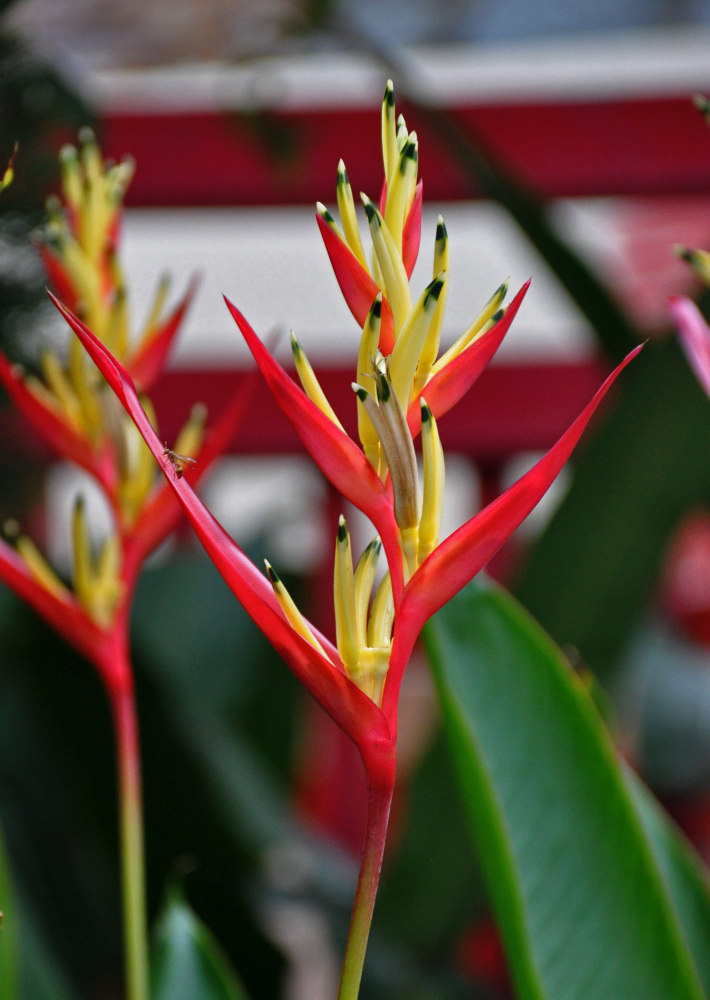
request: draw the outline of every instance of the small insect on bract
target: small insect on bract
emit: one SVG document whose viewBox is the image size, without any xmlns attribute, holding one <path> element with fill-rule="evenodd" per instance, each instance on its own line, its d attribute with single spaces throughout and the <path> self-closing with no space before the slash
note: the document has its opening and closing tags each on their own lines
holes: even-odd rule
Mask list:
<svg viewBox="0 0 710 1000">
<path fill-rule="evenodd" d="M 196 460 L 188 456 L 181 455 L 168 447 L 167 442 L 165 442 L 165 447 L 163 453 L 167 458 L 172 466 L 174 471 L 175 477 L 179 480 L 184 474 L 184 465 L 196 465 Z"/>
</svg>

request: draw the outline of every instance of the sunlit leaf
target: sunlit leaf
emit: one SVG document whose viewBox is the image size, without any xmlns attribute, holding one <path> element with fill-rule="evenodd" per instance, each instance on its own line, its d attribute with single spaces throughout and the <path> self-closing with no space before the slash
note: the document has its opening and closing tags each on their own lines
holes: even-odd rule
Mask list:
<svg viewBox="0 0 710 1000">
<path fill-rule="evenodd" d="M 427 640 L 448 731 L 481 863 L 495 909 L 519 1000 L 608 1000 L 647 1000 L 651 997 L 697 1000 L 705 995 L 658 864 L 643 829 L 608 734 L 584 686 L 540 628 L 505 592 L 476 585 L 464 592 L 439 613 L 429 627 Z"/>
</svg>

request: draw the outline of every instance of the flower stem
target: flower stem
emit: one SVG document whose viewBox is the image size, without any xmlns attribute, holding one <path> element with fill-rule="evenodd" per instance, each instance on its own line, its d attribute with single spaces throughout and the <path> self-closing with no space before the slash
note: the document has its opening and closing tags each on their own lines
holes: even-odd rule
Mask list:
<svg viewBox="0 0 710 1000">
<path fill-rule="evenodd" d="M 371 762 L 365 761 L 368 789 L 367 824 L 358 880 L 337 1000 L 357 1000 L 382 864 L 394 787 L 395 765 L 394 752 L 392 747 L 385 757 L 374 760 L 375 766 L 369 766 Z"/>
<path fill-rule="evenodd" d="M 144 862 L 140 756 L 134 690 L 130 669 L 123 672 L 122 683 L 114 687 L 111 694 L 117 749 L 119 792 L 121 857 L 126 989 L 127 1000 L 148 1000 L 149 987 Z"/>
</svg>

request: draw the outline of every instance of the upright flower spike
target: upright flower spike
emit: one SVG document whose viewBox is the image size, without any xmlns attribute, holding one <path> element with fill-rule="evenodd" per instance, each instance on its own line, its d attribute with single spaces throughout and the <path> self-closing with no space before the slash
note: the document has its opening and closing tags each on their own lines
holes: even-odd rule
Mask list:
<svg viewBox="0 0 710 1000">
<path fill-rule="evenodd" d="M 147 322 L 134 342 L 129 337 L 128 301 L 125 280 L 117 252 L 122 221 L 123 199 L 132 179 L 135 166 L 129 158 L 115 164 L 105 164 L 92 132 L 84 128 L 80 135 L 80 147 L 65 146 L 60 155 L 62 170 L 62 199 L 50 198 L 48 202 L 49 220 L 36 243 L 52 285 L 63 300 L 88 323 L 116 355 L 124 361 L 143 390 L 147 391 L 160 369 L 167 351 L 196 287 L 194 281 L 177 308 L 167 315 L 163 312 L 170 281 L 165 277 L 160 281 Z M 74 353 L 73 364 L 78 365 L 82 355 Z"/>
<path fill-rule="evenodd" d="M 106 165 L 90 130 L 82 130 L 80 150 L 67 145 L 62 152 L 62 200 L 53 198 L 48 201 L 49 220 L 37 245 L 51 282 L 74 309 L 80 311 L 117 356 L 123 358 L 142 389 L 147 390 L 159 373 L 196 287 L 194 280 L 173 312 L 163 313 L 169 283 L 161 281 L 146 327 L 134 343 L 129 337 L 128 298 L 117 252 L 121 224 L 122 200 L 133 173 L 132 161 Z M 129 521 L 135 504 L 136 484 L 135 467 L 124 467 L 126 431 L 115 418 L 96 369 L 88 361 L 75 338 L 71 339 L 67 358 L 48 348 L 42 355 L 40 377 L 27 374 L 0 354 L 0 381 L 25 417 L 59 454 L 79 464 L 97 478 L 112 500 L 116 515 Z M 126 512 L 121 511 L 121 497 L 129 498 Z"/>
<path fill-rule="evenodd" d="M 147 1000 L 149 990 L 142 850 L 141 785 L 138 734 L 128 638 L 130 603 L 144 558 L 175 528 L 182 511 L 133 422 L 123 413 L 99 372 L 86 356 L 78 340 L 72 336 L 66 357 L 48 352 L 42 357 L 40 377 L 29 375 L 0 355 L 0 379 L 19 409 L 62 458 L 76 462 L 94 476 L 103 489 L 113 513 L 113 527 L 98 547 L 93 545 L 82 500 L 76 504 L 72 521 L 74 563 L 71 585 L 60 579 L 34 544 L 10 523 L 0 544 L 0 579 L 50 624 L 53 629 L 93 664 L 105 687 L 113 715 L 118 769 L 127 1000 Z M 63 155 L 64 205 L 56 199 L 49 203 L 50 218 L 40 250 L 52 284 L 84 315 L 91 316 L 110 350 L 123 358 L 143 391 L 157 378 L 196 287 L 194 281 L 174 311 L 164 312 L 168 283 L 162 280 L 142 336 L 134 343 L 130 341 L 127 296 L 117 254 L 122 198 L 133 168 L 128 163 L 106 167 L 92 136 L 85 136 L 81 152 L 68 148 Z M 251 387 L 249 379 L 206 433 L 204 407 L 194 407 L 175 444 L 177 454 L 165 445 L 163 459 L 173 473 L 197 482 L 225 447 L 243 417 Z"/>
<path fill-rule="evenodd" d="M 383 292 L 382 325 L 380 349 L 387 356 L 394 345 L 393 316 L 395 325 L 408 311 L 408 280 L 414 268 L 419 250 L 421 230 L 422 186 L 417 180 L 418 146 L 416 133 L 408 133 L 403 119 L 396 123 L 393 83 L 388 81 L 382 105 L 382 147 L 384 179 L 379 209 L 366 195 L 362 197 L 373 243 L 373 253 L 369 266 L 358 227 L 350 183 L 343 161 L 339 162 L 336 194 L 342 229 L 325 206 L 318 202 L 316 217 L 333 268 L 346 301 L 361 328 L 377 292 Z"/>
<path fill-rule="evenodd" d="M 523 300 L 525 285 L 506 308 L 504 284 L 453 346 L 439 355 L 438 337 L 448 270 L 444 267 L 419 297 L 410 294 L 406 231 L 419 197 L 416 185 L 398 244 L 399 208 L 392 209 L 394 234 L 387 225 L 387 201 L 392 188 L 405 203 L 410 200 L 411 177 L 406 181 L 407 197 L 397 190 L 392 173 L 413 140 L 401 121 L 395 129 L 393 94 L 388 84 L 383 115 L 383 158 L 386 177 L 379 208 L 365 200 L 374 240 L 376 265 L 369 271 L 358 254 L 343 168 L 339 172 L 342 230 L 324 208 L 317 219 L 342 289 L 362 329 L 354 387 L 357 399 L 359 442 L 352 440 L 335 419 L 299 346 L 298 368 L 303 388 L 296 385 L 276 362 L 239 310 L 227 300 L 227 305 L 271 391 L 318 466 L 338 490 L 370 519 L 377 536 L 355 565 L 346 523 L 342 518 L 337 532 L 334 580 L 336 644 L 317 631 L 295 607 L 269 566 L 265 576 L 254 567 L 199 501 L 184 478 L 175 478 L 161 461 L 162 451 L 129 373 L 82 322 L 58 305 L 142 434 L 211 558 L 241 603 L 306 687 L 355 743 L 363 759 L 368 785 L 368 824 L 360 874 L 338 1000 L 356 1000 L 383 851 L 393 785 L 399 691 L 409 657 L 425 621 L 479 571 L 539 501 L 561 469 L 615 378 L 640 348 L 634 350 L 610 376 L 556 444 L 504 494 L 441 542 L 439 538 L 444 487 L 444 459 L 436 423 L 471 387 L 499 346 Z M 442 222 L 437 226 L 433 267 L 447 264 L 448 242 Z M 413 445 L 422 429 L 423 480 L 420 484 Z M 376 564 L 381 550 L 386 564 L 384 576 L 375 587 Z M 386 305 L 393 315 L 389 332 L 383 337 Z"/>
</svg>

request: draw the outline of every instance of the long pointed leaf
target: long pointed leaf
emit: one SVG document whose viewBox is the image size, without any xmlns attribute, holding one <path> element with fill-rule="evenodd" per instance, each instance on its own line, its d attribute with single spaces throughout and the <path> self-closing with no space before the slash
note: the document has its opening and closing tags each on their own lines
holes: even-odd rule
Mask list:
<svg viewBox="0 0 710 1000">
<path fill-rule="evenodd" d="M 496 590 L 472 587 L 449 604 L 427 628 L 427 642 L 462 788 L 520 1000 L 646 1000 L 650 997 L 701 1000 L 704 994 L 660 872 L 629 795 L 611 741 L 587 693 L 547 637 L 510 597 Z"/>
</svg>

